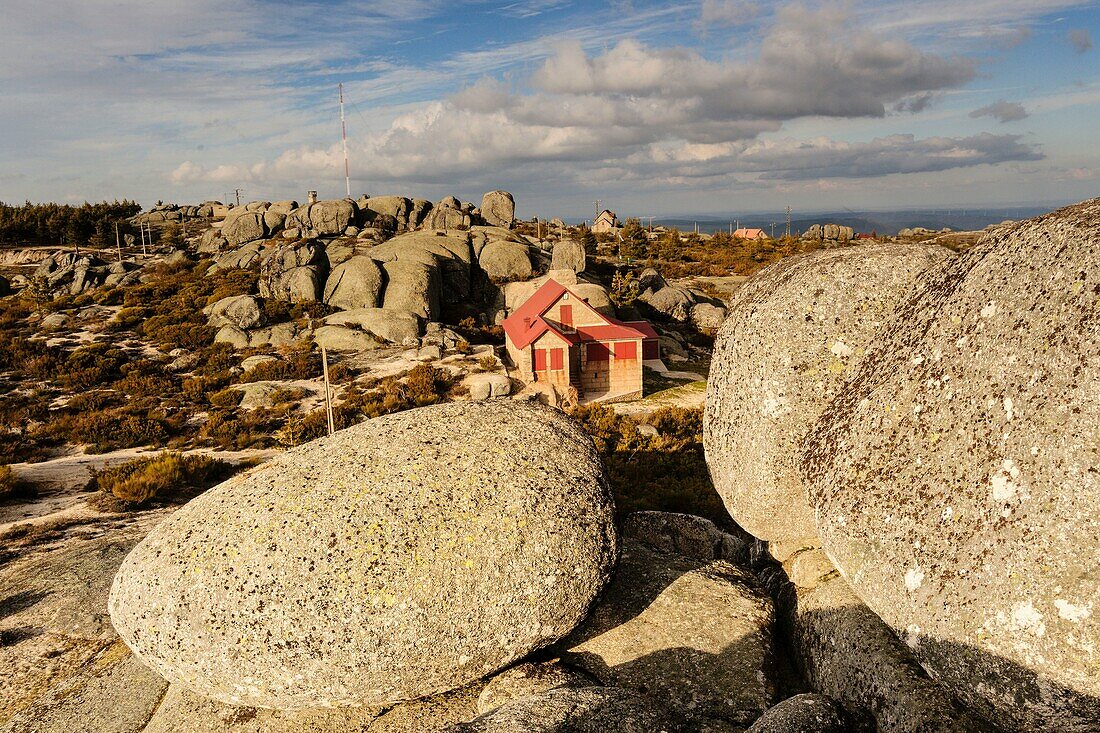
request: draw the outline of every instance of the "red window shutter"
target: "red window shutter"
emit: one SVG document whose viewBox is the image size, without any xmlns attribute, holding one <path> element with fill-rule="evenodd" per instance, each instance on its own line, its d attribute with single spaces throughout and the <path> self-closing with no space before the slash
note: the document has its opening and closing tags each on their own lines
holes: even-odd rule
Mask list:
<svg viewBox="0 0 1100 733">
<path fill-rule="evenodd" d="M 558 348 L 550 350 L 550 366 L 551 370 L 563 370 L 563 349 Z"/>
<path fill-rule="evenodd" d="M 572 305 L 560 305 L 560 319 L 563 326 L 571 330 L 573 326 Z"/>
<path fill-rule="evenodd" d="M 542 349 L 534 349 L 534 371 L 542 371 L 546 369 L 546 350 Z"/>
<path fill-rule="evenodd" d="M 609 360 L 609 352 L 608 345 L 600 342 L 594 342 L 587 345 L 587 360 L 591 362 L 604 362 Z"/>
<path fill-rule="evenodd" d="M 636 342 L 619 342 L 615 344 L 615 359 L 637 359 L 637 346 Z"/>
<path fill-rule="evenodd" d="M 659 351 L 659 345 L 657 339 L 648 339 L 643 342 L 643 358 L 648 360 L 651 359 L 656 359 L 660 358 Z"/>
</svg>

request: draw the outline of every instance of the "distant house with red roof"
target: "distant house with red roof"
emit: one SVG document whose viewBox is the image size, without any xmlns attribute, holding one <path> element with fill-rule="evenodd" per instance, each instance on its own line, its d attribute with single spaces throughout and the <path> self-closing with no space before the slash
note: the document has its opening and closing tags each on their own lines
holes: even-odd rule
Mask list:
<svg viewBox="0 0 1100 733">
<path fill-rule="evenodd" d="M 769 238 L 767 234 L 763 229 L 757 228 L 738 228 L 733 233 L 734 237 L 746 240 L 760 240 Z"/>
<path fill-rule="evenodd" d="M 658 335 L 649 323 L 644 321 L 625 322 L 602 314 L 562 284 L 550 279 L 502 323 L 506 338 L 506 350 L 520 380 L 551 383 L 562 395 L 573 386 L 584 402 L 612 399 L 628 399 L 642 396 L 642 361 L 660 358 Z"/>
</svg>

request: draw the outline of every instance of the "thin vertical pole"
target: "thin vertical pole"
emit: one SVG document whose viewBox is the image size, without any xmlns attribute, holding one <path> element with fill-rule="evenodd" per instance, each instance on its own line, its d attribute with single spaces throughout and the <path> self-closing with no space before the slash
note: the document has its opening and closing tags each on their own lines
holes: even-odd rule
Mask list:
<svg viewBox="0 0 1100 733">
<path fill-rule="evenodd" d="M 340 82 L 339 88 L 340 118 L 341 122 L 343 150 L 345 167 L 346 190 L 346 194 L 349 199 L 351 194 L 350 185 L 350 172 L 348 154 L 346 128 L 346 123 L 344 109 L 344 100 L 342 86 Z"/>
<path fill-rule="evenodd" d="M 115 223 L 116 245 L 116 249 L 119 263 L 122 261 L 120 241 L 119 234 L 118 224 L 116 221 Z"/>
<path fill-rule="evenodd" d="M 327 414 L 329 436 L 334 434 L 335 430 L 329 376 L 327 350 L 323 345 L 321 349 L 326 408 Z"/>
</svg>

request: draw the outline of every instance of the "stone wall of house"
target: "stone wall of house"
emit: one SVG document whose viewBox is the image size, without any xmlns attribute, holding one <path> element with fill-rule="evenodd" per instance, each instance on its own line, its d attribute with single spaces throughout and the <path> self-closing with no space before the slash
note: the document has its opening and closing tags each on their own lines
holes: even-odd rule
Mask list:
<svg viewBox="0 0 1100 733">
<path fill-rule="evenodd" d="M 570 385 L 569 380 L 569 348 L 570 344 L 552 332 L 547 332 L 538 338 L 532 345 L 534 350 L 546 350 L 546 369 L 537 371 L 532 368 L 537 381 L 553 384 L 560 393 L 564 393 Z M 558 370 L 551 369 L 551 352 L 556 349 L 560 349 L 562 354 L 562 368 Z"/>
<path fill-rule="evenodd" d="M 582 355 L 581 382 L 585 400 L 606 395 L 621 395 L 630 394 L 642 391 L 642 339 L 611 342 L 609 346 L 611 354 L 606 362 L 588 360 Z M 634 344 L 635 354 L 633 358 L 615 358 L 615 351 L 628 344 Z M 593 349 L 594 344 L 586 344 L 585 351 Z"/>
</svg>

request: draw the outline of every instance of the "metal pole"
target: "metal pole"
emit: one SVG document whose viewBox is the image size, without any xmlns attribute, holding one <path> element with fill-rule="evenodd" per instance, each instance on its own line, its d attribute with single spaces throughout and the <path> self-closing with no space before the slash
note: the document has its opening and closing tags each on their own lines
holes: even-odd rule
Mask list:
<svg viewBox="0 0 1100 733">
<path fill-rule="evenodd" d="M 339 87 L 340 121 L 341 121 L 343 150 L 345 167 L 346 190 L 346 194 L 349 199 L 351 195 L 350 184 L 350 174 L 348 154 L 346 130 L 346 125 L 344 109 L 344 100 L 342 86 L 340 82 Z"/>
<path fill-rule="evenodd" d="M 116 243 L 116 249 L 119 263 L 122 261 L 119 233 L 118 224 L 116 221 L 115 225 Z"/>
<path fill-rule="evenodd" d="M 329 435 L 331 436 L 335 431 L 329 376 L 327 352 L 326 348 L 322 345 L 321 349 L 326 408 L 327 414 Z"/>
</svg>

